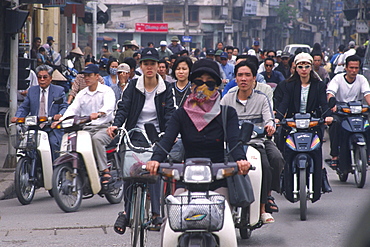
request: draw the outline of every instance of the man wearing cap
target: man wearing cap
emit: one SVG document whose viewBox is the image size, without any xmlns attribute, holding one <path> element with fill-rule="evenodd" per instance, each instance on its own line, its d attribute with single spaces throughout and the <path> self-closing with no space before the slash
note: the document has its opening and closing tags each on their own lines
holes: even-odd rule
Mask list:
<svg viewBox="0 0 370 247">
<path fill-rule="evenodd" d="M 356 45 L 354 41 L 350 41 L 348 46 L 349 50 L 343 53 L 343 57 L 342 55 L 338 60 L 338 64 L 336 64 L 340 67 L 335 71 L 336 74 L 344 71 L 344 67 L 342 66 L 345 66 L 347 57 L 357 54 L 356 53 L 355 47 Z"/>
<path fill-rule="evenodd" d="M 89 132 L 91 136 L 94 156 L 99 169 L 102 175 L 101 180 L 103 184 L 111 181 L 112 177 L 109 172 L 109 168 L 107 160 L 105 146 L 110 143 L 111 139 L 106 133 L 106 129 L 111 123 L 114 117 L 113 113 L 115 106 L 115 95 L 113 91 L 109 86 L 99 83 L 99 68 L 93 64 L 88 64 L 81 73 L 84 77 L 87 87 L 83 89 L 79 92 L 71 105 L 67 109 L 63 115 L 62 120 L 67 117 L 76 115 L 79 116 L 90 116 L 91 120 L 90 125 L 86 125 L 83 129 Z M 54 122 L 52 126 L 53 127 L 57 126 L 58 122 Z"/>
<path fill-rule="evenodd" d="M 173 98 L 172 89 L 169 83 L 164 81 L 157 73 L 159 57 L 158 52 L 155 48 L 146 48 L 142 50 L 140 64 L 143 74 L 138 79 L 130 81 L 122 96 L 122 100 L 118 102 L 118 106 L 112 126 L 107 129 L 107 132 L 113 139 L 115 130 L 124 124 L 127 131 L 137 127 L 145 132 L 144 123 L 153 123 L 158 132 L 166 132 L 167 123 L 175 109 Z M 150 184 L 149 187 L 151 198 L 153 223 L 157 228 L 162 222 L 160 217 L 160 183 Z M 121 213 L 123 218 L 120 225 L 115 230 L 118 234 L 123 234 L 128 224 L 128 218 L 125 214 L 130 215 L 130 192 L 125 193 L 125 212 Z M 136 146 L 147 146 L 148 144 L 144 137 L 139 131 L 131 137 L 132 144 Z M 131 187 L 131 182 L 127 181 L 125 184 L 125 191 Z"/>
<path fill-rule="evenodd" d="M 282 62 L 281 58 L 282 54 L 282 51 L 281 50 L 277 50 L 276 53 L 276 62 L 280 64 Z"/>
<path fill-rule="evenodd" d="M 35 70 L 37 77 L 38 81 L 38 85 L 30 87 L 26 96 L 23 102 L 19 107 L 15 115 L 11 120 L 12 123 L 16 122 L 17 118 L 24 117 L 29 115 L 34 116 L 45 116 L 52 117 L 54 121 L 59 119 L 66 110 L 68 105 L 67 105 L 65 97 L 65 93 L 63 87 L 51 84 L 52 78 L 53 68 L 47 65 L 39 65 Z M 59 130 L 53 130 L 48 126 L 40 126 L 40 128 L 48 133 L 49 141 L 52 153 L 53 160 L 59 156 L 57 152 L 60 148 L 61 141 L 63 133 Z M 60 96 L 63 100 L 63 104 L 52 104 L 54 98 L 59 98 Z"/>
<path fill-rule="evenodd" d="M 53 55 L 54 51 L 53 46 L 54 40 L 52 36 L 48 36 L 47 38 L 47 42 L 42 46 L 45 48 L 46 52 L 46 64 L 50 65 L 54 65 L 53 59 Z"/>
<path fill-rule="evenodd" d="M 262 50 L 260 48 L 260 42 L 257 40 L 256 39 L 253 43 L 252 49 L 255 51 L 256 57 L 257 57 L 260 62 L 263 59 L 260 56 L 262 52 Z M 248 51 L 248 55 L 250 55 L 249 53 Z"/>
<path fill-rule="evenodd" d="M 220 74 L 222 79 L 222 83 L 221 88 L 223 88 L 225 83 L 227 83 L 226 79 L 226 75 L 224 71 L 221 66 L 221 61 L 220 56 L 222 52 L 222 50 L 217 50 L 216 53 L 213 49 L 209 49 L 207 50 L 206 59 L 214 60 L 219 66 Z"/>
<path fill-rule="evenodd" d="M 168 47 L 167 49 L 167 42 L 165 41 L 160 41 L 160 47 L 158 48 L 157 49 L 159 55 L 159 59 L 169 58 L 173 53 Z"/>
<path fill-rule="evenodd" d="M 290 56 L 289 52 L 282 52 L 281 57 L 281 61 L 279 65 L 275 68 L 275 71 L 278 71 L 282 73 L 285 79 L 289 78 L 291 74 L 290 70 L 289 61 Z"/>
<path fill-rule="evenodd" d="M 112 51 L 113 51 L 111 55 L 112 57 L 118 60 L 121 53 L 119 52 L 118 51 L 119 46 L 118 44 L 114 44 L 113 46 L 112 44 Z"/>
<path fill-rule="evenodd" d="M 102 46 L 102 54 L 101 58 L 105 58 L 109 59 L 110 55 L 111 57 L 111 52 L 110 54 L 108 46 L 106 43 Z"/>
<path fill-rule="evenodd" d="M 228 54 L 226 52 L 222 52 L 220 56 L 221 62 L 221 67 L 225 74 L 227 81 L 227 82 L 233 80 L 234 78 L 234 65 L 228 62 Z"/>
<path fill-rule="evenodd" d="M 123 45 L 124 49 L 124 50 L 120 55 L 118 61 L 119 59 L 119 63 L 123 63 L 124 59 L 127 57 L 133 57 L 133 55 L 135 52 L 133 49 L 134 44 L 129 40 L 125 40 Z"/>
<path fill-rule="evenodd" d="M 116 102 L 118 102 L 121 98 L 121 96 L 126 87 L 130 73 L 130 67 L 128 64 L 124 63 L 123 63 L 118 66 L 117 71 L 118 79 L 118 83 L 110 85 L 115 94 L 116 98 Z"/>
<path fill-rule="evenodd" d="M 171 43 L 168 47 L 174 54 L 178 53 L 183 50 L 184 50 L 184 47 L 179 44 L 179 40 L 177 36 L 173 36 L 171 39 Z"/>
</svg>

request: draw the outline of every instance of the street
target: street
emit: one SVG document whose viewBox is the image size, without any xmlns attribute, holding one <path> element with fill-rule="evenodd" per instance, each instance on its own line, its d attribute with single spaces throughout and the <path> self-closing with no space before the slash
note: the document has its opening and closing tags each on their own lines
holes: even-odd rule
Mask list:
<svg viewBox="0 0 370 247">
<path fill-rule="evenodd" d="M 30 205 L 22 206 L 16 198 L 0 201 L 0 246 L 129 246 L 130 240 L 130 232 L 129 228 L 123 236 L 116 234 L 112 228 L 118 212 L 122 209 L 122 204 L 110 205 L 105 199 L 98 196 L 84 200 L 78 212 L 65 214 L 45 190 L 39 189 L 36 194 L 34 199 Z M 280 209 L 280 213 L 274 213 L 275 223 L 263 227 L 252 232 L 250 240 L 241 240 L 238 234 L 238 246 L 323 246 L 327 247 L 334 246 L 343 246 L 348 235 L 355 226 L 355 222 L 361 217 L 361 209 L 365 209 L 369 196 L 369 178 L 363 189 L 356 188 L 354 182 L 353 175 L 349 176 L 347 183 L 341 183 L 333 170 L 328 169 L 330 183 L 333 189 L 332 193 L 322 195 L 321 200 L 313 204 L 309 202 L 307 221 L 299 221 L 299 203 L 291 204 L 282 195 L 273 194 Z M 160 232 L 150 232 L 147 246 L 152 247 L 160 246 Z M 327 148 L 324 148 L 324 159 L 327 155 Z"/>
</svg>

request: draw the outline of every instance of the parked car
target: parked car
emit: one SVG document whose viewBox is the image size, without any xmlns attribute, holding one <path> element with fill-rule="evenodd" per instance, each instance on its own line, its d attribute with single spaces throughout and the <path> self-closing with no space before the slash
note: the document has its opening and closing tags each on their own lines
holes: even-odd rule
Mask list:
<svg viewBox="0 0 370 247">
<path fill-rule="evenodd" d="M 311 51 L 311 47 L 309 45 L 303 44 L 288 44 L 290 45 L 286 45 L 283 51 L 285 52 L 289 52 L 290 55 L 294 55 L 295 51 L 299 48 L 303 49 L 302 50 L 302 52 L 310 53 Z"/>
</svg>

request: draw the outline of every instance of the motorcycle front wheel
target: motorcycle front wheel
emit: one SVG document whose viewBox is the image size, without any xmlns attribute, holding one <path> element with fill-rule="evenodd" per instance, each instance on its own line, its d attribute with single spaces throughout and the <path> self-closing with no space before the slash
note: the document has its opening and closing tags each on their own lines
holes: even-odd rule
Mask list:
<svg viewBox="0 0 370 247">
<path fill-rule="evenodd" d="M 367 166 L 367 158 L 365 146 L 356 146 L 355 149 L 355 153 L 354 158 L 355 160 L 354 165 L 355 163 L 354 172 L 354 176 L 356 184 L 358 188 L 363 188 L 364 185 L 366 180 Z"/>
<path fill-rule="evenodd" d="M 35 192 L 36 188 L 35 186 L 35 182 L 30 180 L 30 175 L 32 167 L 32 161 L 30 157 L 22 157 L 17 163 L 16 167 L 15 176 L 15 191 L 18 199 L 21 204 L 25 205 L 30 204 L 33 199 Z"/>
<path fill-rule="evenodd" d="M 54 171 L 53 174 L 52 186 L 53 184 L 52 191 L 57 204 L 65 212 L 73 212 L 77 211 L 81 204 L 82 198 L 82 183 L 81 179 L 79 175 L 73 173 L 72 165 L 67 163 L 59 165 Z"/>
<path fill-rule="evenodd" d="M 300 218 L 303 222 L 304 221 L 307 219 L 307 195 L 306 176 L 306 169 L 300 169 L 299 180 L 300 180 L 299 184 L 300 184 L 299 190 L 300 206 Z"/>
</svg>

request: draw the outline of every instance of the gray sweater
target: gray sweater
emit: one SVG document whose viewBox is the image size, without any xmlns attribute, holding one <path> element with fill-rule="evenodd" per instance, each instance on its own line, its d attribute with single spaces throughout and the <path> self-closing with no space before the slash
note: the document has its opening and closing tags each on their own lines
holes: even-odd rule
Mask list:
<svg viewBox="0 0 370 247">
<path fill-rule="evenodd" d="M 267 125 L 274 126 L 274 117 L 270 103 L 268 97 L 263 93 L 257 90 L 254 90 L 248 99 L 246 105 L 242 104 L 239 100 L 237 96 L 239 90 L 234 90 L 236 91 L 229 92 L 223 97 L 221 101 L 221 105 L 227 105 L 235 108 L 239 119 L 240 124 L 243 120 L 247 120 L 258 126 L 263 127 Z"/>
</svg>

